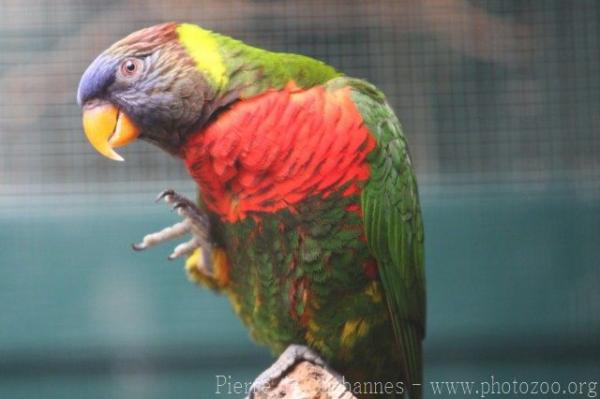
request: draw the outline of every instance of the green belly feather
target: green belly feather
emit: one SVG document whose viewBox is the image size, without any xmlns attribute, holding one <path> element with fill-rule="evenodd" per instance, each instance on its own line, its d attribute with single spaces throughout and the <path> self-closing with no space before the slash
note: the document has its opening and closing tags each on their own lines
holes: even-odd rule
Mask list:
<svg viewBox="0 0 600 399">
<path fill-rule="evenodd" d="M 292 343 L 306 344 L 319 352 L 337 370 L 351 380 L 368 381 L 401 378 L 395 374 L 400 366 L 398 356 L 394 352 L 395 342 L 386 304 L 378 277 L 368 277 L 362 265 L 371 260 L 366 243 L 362 236 L 362 223 L 359 214 L 345 210 L 348 205 L 357 203 L 358 197 L 343 198 L 333 195 L 327 199 L 315 198 L 306 200 L 293 211 L 283 210 L 274 214 L 262 215 L 258 222 L 251 218 L 232 224 L 223 225 L 223 236 L 230 260 L 231 278 L 228 292 L 235 310 L 250 330 L 254 340 L 270 347 L 276 355 Z"/>
</svg>

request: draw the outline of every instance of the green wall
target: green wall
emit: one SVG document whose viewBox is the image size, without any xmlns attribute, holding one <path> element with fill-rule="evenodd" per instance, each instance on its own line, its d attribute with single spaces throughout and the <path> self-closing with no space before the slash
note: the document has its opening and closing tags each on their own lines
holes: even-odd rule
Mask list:
<svg viewBox="0 0 600 399">
<path fill-rule="evenodd" d="M 216 374 L 231 375 L 234 380 L 249 381 L 271 362 L 267 349 L 253 345 L 225 299 L 187 283 L 181 261 L 167 262 L 170 245 L 135 254 L 128 246 L 146 233 L 177 220 L 164 205 L 144 205 L 150 201 L 135 198 L 130 201 L 53 201 L 49 203 L 16 203 L 0 207 L 0 398 L 62 398 L 67 397 L 108 398 L 216 397 Z M 489 380 L 490 376 L 509 379 L 562 381 L 600 379 L 600 301 L 598 260 L 600 256 L 600 204 L 570 191 L 512 192 L 491 187 L 470 192 L 426 187 L 421 191 L 426 228 L 428 295 L 428 334 L 426 344 L 426 380 Z"/>
</svg>

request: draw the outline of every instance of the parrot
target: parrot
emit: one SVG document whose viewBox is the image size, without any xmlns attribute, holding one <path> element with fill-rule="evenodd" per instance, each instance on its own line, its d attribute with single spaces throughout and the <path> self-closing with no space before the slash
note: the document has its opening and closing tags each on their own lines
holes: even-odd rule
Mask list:
<svg viewBox="0 0 600 399">
<path fill-rule="evenodd" d="M 145 236 L 132 248 L 141 251 L 169 240 L 187 238 L 176 246 L 168 259 L 182 258 L 190 280 L 228 297 L 233 309 L 257 343 L 267 346 L 278 359 L 254 381 L 251 394 L 273 383 L 300 362 L 307 361 L 330 369 L 359 397 L 375 394 L 415 399 L 422 397 L 422 351 L 426 313 L 424 257 L 424 231 L 415 173 L 401 124 L 381 91 L 367 81 L 347 76 L 324 62 L 304 55 L 268 51 L 190 23 L 169 22 L 141 29 L 114 43 L 94 59 L 81 77 L 76 97 L 83 114 L 83 132 L 94 149 L 111 160 L 124 160 L 115 150 L 138 139 L 149 142 L 181 161 L 199 192 L 192 200 L 172 189 L 163 190 L 157 198 L 176 210 L 181 221 Z M 367 390 L 386 386 L 385 393 Z"/>
</svg>

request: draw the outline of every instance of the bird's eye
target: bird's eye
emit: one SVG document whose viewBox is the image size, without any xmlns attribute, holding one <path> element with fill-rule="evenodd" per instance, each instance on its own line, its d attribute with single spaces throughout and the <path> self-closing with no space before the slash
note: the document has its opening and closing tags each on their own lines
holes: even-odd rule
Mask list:
<svg viewBox="0 0 600 399">
<path fill-rule="evenodd" d="M 143 67 L 143 63 L 140 59 L 134 58 L 127 58 L 121 65 L 121 72 L 123 76 L 128 77 L 133 77 L 138 75 L 142 71 Z"/>
</svg>

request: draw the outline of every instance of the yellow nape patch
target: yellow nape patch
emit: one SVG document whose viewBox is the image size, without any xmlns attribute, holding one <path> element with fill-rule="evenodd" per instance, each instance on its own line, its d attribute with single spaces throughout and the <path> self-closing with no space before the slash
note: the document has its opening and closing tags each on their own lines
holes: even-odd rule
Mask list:
<svg viewBox="0 0 600 399">
<path fill-rule="evenodd" d="M 198 69 L 206 76 L 214 82 L 218 87 L 222 87 L 227 84 L 228 79 L 224 62 L 219 49 L 219 44 L 214 34 L 209 31 L 192 24 L 180 24 L 176 29 L 180 43 L 184 46 L 188 53 L 194 60 Z"/>
</svg>

